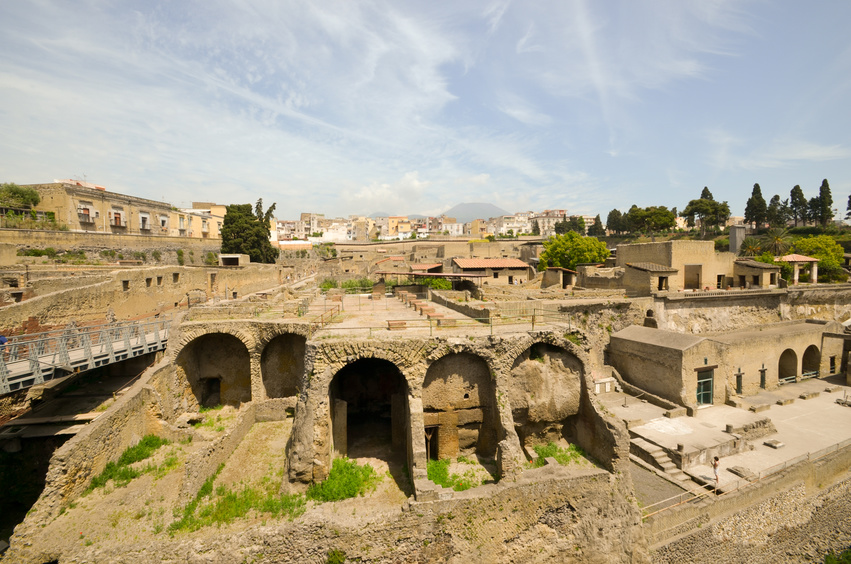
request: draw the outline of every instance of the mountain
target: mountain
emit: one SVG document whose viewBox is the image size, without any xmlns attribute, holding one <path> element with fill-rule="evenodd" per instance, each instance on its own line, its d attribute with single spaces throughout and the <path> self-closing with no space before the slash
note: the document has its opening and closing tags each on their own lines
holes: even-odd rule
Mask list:
<svg viewBox="0 0 851 564">
<path fill-rule="evenodd" d="M 462 203 L 456 205 L 442 214 L 448 217 L 455 217 L 456 221 L 464 223 L 472 221 L 476 219 L 487 219 L 503 215 L 508 215 L 510 213 L 490 203 Z"/>
</svg>

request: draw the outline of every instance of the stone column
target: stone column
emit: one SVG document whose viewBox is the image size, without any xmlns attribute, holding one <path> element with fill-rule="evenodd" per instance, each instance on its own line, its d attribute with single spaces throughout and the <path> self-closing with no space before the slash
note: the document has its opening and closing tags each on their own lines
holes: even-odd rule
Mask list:
<svg viewBox="0 0 851 564">
<path fill-rule="evenodd" d="M 793 263 L 793 285 L 798 285 L 799 281 L 799 270 L 800 268 L 798 263 Z"/>
<path fill-rule="evenodd" d="M 812 262 L 811 265 L 811 283 L 813 284 L 817 284 L 818 282 L 818 263 L 816 262 Z"/>
</svg>

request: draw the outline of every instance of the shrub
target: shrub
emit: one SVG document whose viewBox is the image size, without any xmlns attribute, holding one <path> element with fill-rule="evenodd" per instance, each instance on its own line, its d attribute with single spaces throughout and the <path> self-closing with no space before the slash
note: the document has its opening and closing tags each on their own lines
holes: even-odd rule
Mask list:
<svg viewBox="0 0 851 564">
<path fill-rule="evenodd" d="M 380 478 L 370 464 L 360 465 L 344 456 L 334 460 L 328 478 L 323 482 L 311 484 L 307 492 L 308 499 L 325 502 L 330 501 L 337 501 L 363 495 L 367 492 L 375 489 L 376 485 L 380 482 Z"/>
<path fill-rule="evenodd" d="M 147 257 L 146 253 L 137 251 L 133 253 L 133 255 L 134 259 L 144 261 L 142 262 L 146 261 Z"/>
<path fill-rule="evenodd" d="M 161 259 L 161 254 L 159 250 L 154 250 L 152 253 L 152 258 L 157 261 L 159 262 Z"/>
<path fill-rule="evenodd" d="M 211 251 L 205 255 L 204 264 L 210 266 L 214 266 L 218 265 L 218 255 Z"/>
<path fill-rule="evenodd" d="M 326 278 L 320 284 L 320 288 L 322 291 L 326 291 L 330 289 L 338 288 L 338 282 L 332 279 Z"/>
<path fill-rule="evenodd" d="M 176 250 L 177 261 L 180 266 L 183 266 L 185 263 L 184 255 L 184 251 L 181 249 Z"/>
<path fill-rule="evenodd" d="M 364 278 L 348 280 L 342 282 L 341 287 L 346 290 L 346 293 L 355 294 L 363 291 L 370 292 L 374 283 L 367 277 Z"/>
</svg>

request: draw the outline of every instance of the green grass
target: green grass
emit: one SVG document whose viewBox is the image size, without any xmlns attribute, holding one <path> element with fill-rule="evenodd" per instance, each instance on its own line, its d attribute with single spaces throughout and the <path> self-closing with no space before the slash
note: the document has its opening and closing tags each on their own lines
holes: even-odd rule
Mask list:
<svg viewBox="0 0 851 564">
<path fill-rule="evenodd" d="M 171 524 L 168 529 L 170 536 L 179 531 L 195 531 L 206 526 L 227 524 L 244 517 L 251 511 L 270 514 L 275 517 L 284 516 L 291 520 L 304 513 L 306 502 L 305 496 L 301 494 L 287 495 L 278 494 L 273 480 L 264 480 L 264 486 L 260 490 L 246 486 L 236 492 L 221 485 L 213 492 L 213 484 L 223 467 L 222 464 L 214 474 L 206 480 L 193 500 L 185 506 L 178 519 Z M 208 503 L 203 503 L 207 498 L 211 498 Z"/>
<path fill-rule="evenodd" d="M 427 478 L 439 486 L 450 488 L 456 491 L 463 491 L 479 485 L 481 481 L 477 481 L 474 470 L 469 470 L 462 475 L 449 473 L 450 459 L 432 460 L 430 459 L 427 464 Z"/>
<path fill-rule="evenodd" d="M 156 466 L 150 466 L 142 470 L 136 470 L 129 465 L 147 459 L 160 447 L 169 444 L 169 441 L 153 435 L 147 435 L 137 444 L 125 450 L 116 462 L 109 462 L 101 474 L 95 477 L 86 491 L 89 492 L 100 487 L 104 487 L 111 479 L 116 487 L 124 487 L 133 479 L 146 472 L 158 470 Z M 171 466 L 176 466 L 176 458 Z"/>
<path fill-rule="evenodd" d="M 851 548 L 850 548 L 837 555 L 832 551 L 825 556 L 824 561 L 825 564 L 851 564 Z"/>
<path fill-rule="evenodd" d="M 567 448 L 560 447 L 553 442 L 551 442 L 546 445 L 538 445 L 534 447 L 534 451 L 538 454 L 538 458 L 533 462 L 529 464 L 534 468 L 545 466 L 545 458 L 552 457 L 561 465 L 568 465 L 574 462 L 578 462 L 585 457 L 584 451 L 579 447 L 574 444 L 570 444 Z"/>
<path fill-rule="evenodd" d="M 362 466 L 344 456 L 334 460 L 328 478 L 323 482 L 311 484 L 307 492 L 308 499 L 323 502 L 340 500 L 364 495 L 367 491 L 372 491 L 382 479 L 368 463 Z"/>
</svg>

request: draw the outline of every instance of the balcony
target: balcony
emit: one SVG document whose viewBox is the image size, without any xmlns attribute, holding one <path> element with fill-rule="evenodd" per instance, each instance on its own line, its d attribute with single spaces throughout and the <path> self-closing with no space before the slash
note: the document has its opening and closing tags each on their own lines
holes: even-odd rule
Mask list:
<svg viewBox="0 0 851 564">
<path fill-rule="evenodd" d="M 94 224 L 94 217 L 90 213 L 78 211 L 78 219 L 81 224 Z"/>
<path fill-rule="evenodd" d="M 112 219 L 109 223 L 110 227 L 117 228 L 126 228 L 127 224 L 126 220 L 116 219 Z"/>
<path fill-rule="evenodd" d="M 150 224 L 143 224 L 141 225 L 140 226 L 140 231 L 149 232 L 153 229 L 152 228 Z"/>
</svg>

